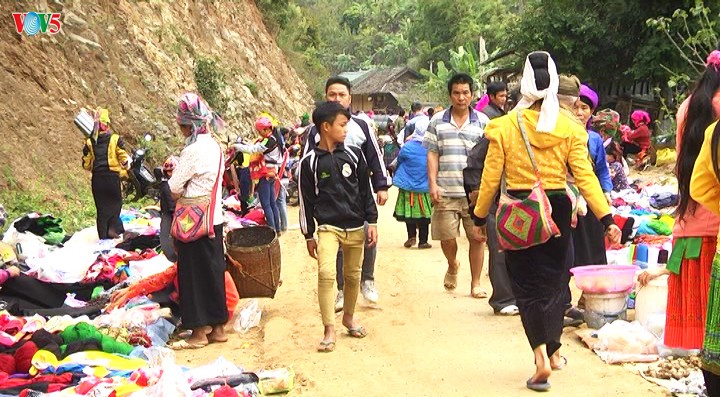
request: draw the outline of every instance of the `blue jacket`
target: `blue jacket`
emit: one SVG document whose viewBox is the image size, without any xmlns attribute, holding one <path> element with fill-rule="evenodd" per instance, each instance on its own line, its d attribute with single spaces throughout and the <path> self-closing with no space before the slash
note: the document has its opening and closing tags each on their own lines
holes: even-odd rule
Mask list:
<svg viewBox="0 0 720 397">
<path fill-rule="evenodd" d="M 429 192 L 427 165 L 427 149 L 423 147 L 421 142 L 412 140 L 406 143 L 399 152 L 397 160 L 397 169 L 393 178 L 393 184 L 398 187 L 406 191 L 426 193 Z"/>
<path fill-rule="evenodd" d="M 596 131 L 589 130 L 588 149 L 593 162 L 594 171 L 599 180 L 603 192 L 610 192 L 613 190 L 613 186 L 606 158 L 606 155 L 601 136 Z"/>
</svg>

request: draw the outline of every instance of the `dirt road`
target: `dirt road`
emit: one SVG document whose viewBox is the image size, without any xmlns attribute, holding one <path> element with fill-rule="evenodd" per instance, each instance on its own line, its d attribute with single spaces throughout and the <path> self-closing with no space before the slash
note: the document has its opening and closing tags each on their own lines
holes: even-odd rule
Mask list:
<svg viewBox="0 0 720 397">
<path fill-rule="evenodd" d="M 214 360 L 220 355 L 250 370 L 271 366 L 293 366 L 300 381 L 291 395 L 324 396 L 527 396 L 536 394 L 525 388 L 525 381 L 534 372 L 532 354 L 518 317 L 495 316 L 485 299 L 477 300 L 470 297 L 470 277 L 465 255 L 457 292 L 449 293 L 443 289 L 442 281 L 446 267 L 438 242 L 429 250 L 406 249 L 401 246 L 406 238 L 404 225 L 395 221 L 392 212 L 397 192 L 393 187 L 388 205 L 380 208 L 379 234 L 380 238 L 376 274 L 381 299 L 377 308 L 369 308 L 361 299 L 357 317 L 370 333 L 367 338 L 358 340 L 339 333 L 336 351 L 328 354 L 315 353 L 315 349 L 322 336 L 322 328 L 316 296 L 317 277 L 316 264 L 306 253 L 304 239 L 296 229 L 282 237 L 283 283 L 274 300 L 261 300 L 264 310 L 261 328 L 244 335 L 232 334 L 229 342 L 194 351 L 179 352 L 179 364 L 197 366 Z M 569 366 L 551 376 L 552 394 L 559 396 L 663 396 L 665 392 L 622 367 L 606 365 L 571 333 L 563 335 L 563 354 L 568 358 Z M 290 225 L 297 224 L 297 207 L 289 207 Z M 485 267 L 482 286 L 491 291 Z M 467 254 L 467 241 L 461 243 L 461 253 Z"/>
</svg>

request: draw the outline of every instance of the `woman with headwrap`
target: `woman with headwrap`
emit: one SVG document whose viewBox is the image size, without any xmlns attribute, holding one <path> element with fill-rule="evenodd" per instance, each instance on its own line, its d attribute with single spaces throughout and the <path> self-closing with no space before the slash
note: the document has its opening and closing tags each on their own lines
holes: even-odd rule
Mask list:
<svg viewBox="0 0 720 397">
<path fill-rule="evenodd" d="M 590 121 L 592 114 L 598 106 L 598 94 L 583 83 L 580 88 L 580 93 L 576 105 L 576 115 L 587 129 L 588 139 L 588 147 L 595 175 L 598 180 L 603 191 L 608 199 L 613 187 L 607 163 L 605 150 L 601 136 L 596 132 L 590 129 Z M 605 247 L 605 229 L 591 209 L 587 213 L 578 215 L 577 227 L 573 230 L 574 266 L 598 265 L 607 263 Z"/>
<path fill-rule="evenodd" d="M 649 125 L 651 121 L 650 115 L 646 111 L 640 110 L 634 110 L 631 115 L 631 119 L 635 128 L 634 130 L 624 136 L 621 144 L 624 155 L 627 159 L 627 155 L 645 153 L 650 146 L 651 131 L 649 129 Z"/>
<path fill-rule="evenodd" d="M 224 325 L 228 320 L 228 312 L 225 303 L 225 293 L 224 274 L 226 266 L 223 250 L 223 220 L 220 189 L 215 189 L 215 207 L 208 210 L 213 211 L 214 239 L 207 236 L 186 243 L 176 240 L 178 290 L 180 297 L 180 309 L 183 327 L 192 330 L 192 336 L 171 346 L 176 349 L 201 348 L 210 343 L 228 341 L 224 331 Z M 193 198 L 210 196 L 221 175 L 218 171 L 224 169 L 224 156 L 222 150 L 211 134 L 211 130 L 222 125 L 222 120 L 212 111 L 201 97 L 194 93 L 185 93 L 179 98 L 177 112 L 177 121 L 186 143 L 172 176 L 168 182 L 171 191 L 175 198 Z"/>
<path fill-rule="evenodd" d="M 620 230 L 613 222 L 609 207 L 590 163 L 587 145 L 587 133 L 577 121 L 559 111 L 558 92 L 558 77 L 554 62 L 547 52 L 533 52 L 527 56 L 521 84 L 522 99 L 515 109 L 505 116 L 492 120 L 484 132 L 490 142 L 475 210 L 476 219 L 475 238 L 479 241 L 486 241 L 487 232 L 485 218 L 504 177 L 508 194 L 521 199 L 527 197 L 539 178 L 552 206 L 552 219 L 560 231 L 560 235 L 540 244 L 527 248 L 505 251 L 505 258 L 524 329 L 533 351 L 536 371 L 525 383 L 528 388 L 538 391 L 549 390 L 549 380 L 552 370 L 562 368 L 566 361 L 560 355 L 566 287 L 569 280 L 567 265 L 571 231 L 572 203 L 566 192 L 568 170 L 572 171 L 579 189 L 596 215 L 600 217 L 611 241 L 619 242 Z M 531 150 L 537 161 L 537 175 L 528 155 L 518 155 L 526 150 L 521 128 L 526 131 Z"/>
<path fill-rule="evenodd" d="M 427 149 L 421 145 L 428 122 L 417 124 L 414 132 L 400 150 L 396 160 L 397 164 L 397 169 L 393 178 L 393 184 L 399 188 L 399 192 L 394 212 L 394 216 L 398 221 L 406 223 L 408 238 L 404 244 L 404 248 L 411 248 L 418 242 L 418 248 L 425 249 L 433 247 L 428 242 L 429 228 L 432 212 L 432 201 L 429 194 L 427 163 Z"/>
<path fill-rule="evenodd" d="M 127 170 L 130 166 L 130 158 L 125 150 L 122 138 L 110 129 L 109 111 L 99 107 L 95 113 L 95 121 L 93 133 L 86 141 L 83 151 L 83 168 L 92 172 L 92 192 L 97 212 L 96 223 L 99 239 L 112 239 L 120 237 L 124 232 L 124 228 L 120 216 L 122 208 L 122 196 L 120 182 L 121 178 L 127 175 Z"/>
</svg>

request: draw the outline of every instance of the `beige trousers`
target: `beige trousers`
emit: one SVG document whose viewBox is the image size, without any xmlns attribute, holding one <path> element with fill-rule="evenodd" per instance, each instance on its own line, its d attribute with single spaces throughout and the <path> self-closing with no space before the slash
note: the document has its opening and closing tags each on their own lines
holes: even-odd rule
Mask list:
<svg viewBox="0 0 720 397">
<path fill-rule="evenodd" d="M 360 287 L 361 272 L 364 249 L 365 233 L 362 227 L 357 230 L 348 231 L 329 227 L 320 227 L 318 231 L 318 299 L 324 326 L 334 325 L 335 312 L 334 307 L 335 290 L 334 285 L 336 277 L 336 261 L 338 248 L 342 246 L 343 253 L 344 295 L 344 314 L 353 315 Z"/>
</svg>

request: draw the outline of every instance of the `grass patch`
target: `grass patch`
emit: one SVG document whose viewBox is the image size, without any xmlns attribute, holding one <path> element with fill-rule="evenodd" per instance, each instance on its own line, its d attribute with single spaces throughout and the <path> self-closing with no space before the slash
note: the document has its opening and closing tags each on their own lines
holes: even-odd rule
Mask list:
<svg viewBox="0 0 720 397">
<path fill-rule="evenodd" d="M 257 97 L 259 92 L 257 85 L 253 82 L 248 80 L 245 80 L 244 85 L 250 90 L 251 94 L 255 97 Z"/>
<path fill-rule="evenodd" d="M 212 108 L 218 111 L 222 114 L 226 112 L 228 103 L 228 99 L 222 92 L 226 85 L 226 73 L 215 58 L 204 57 L 195 58 L 194 78 L 199 92 L 202 96 Z"/>
<path fill-rule="evenodd" d="M 16 185 L 12 188 L 0 192 L 0 201 L 4 206 L 9 215 L 9 222 L 31 212 L 50 213 L 63 220 L 62 225 L 67 232 L 73 233 L 86 227 L 92 226 L 95 222 L 95 208 L 90 189 L 90 184 L 88 180 L 84 185 L 68 180 L 61 182 L 56 180 L 52 190 L 48 187 L 43 187 L 44 183 L 31 183 L 29 187 L 23 189 Z"/>
</svg>

